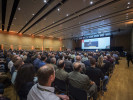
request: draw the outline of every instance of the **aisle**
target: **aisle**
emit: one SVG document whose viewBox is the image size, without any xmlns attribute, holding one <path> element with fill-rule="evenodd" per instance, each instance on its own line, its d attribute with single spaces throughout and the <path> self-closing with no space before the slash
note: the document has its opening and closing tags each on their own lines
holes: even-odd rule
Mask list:
<svg viewBox="0 0 133 100">
<path fill-rule="evenodd" d="M 115 67 L 113 74 L 111 78 L 107 87 L 108 87 L 108 91 L 106 92 L 102 98 L 102 100 L 133 100 L 133 66 L 131 63 L 129 68 L 128 69 L 127 64 L 125 57 L 124 59 L 123 57 L 121 61 L 120 59 L 120 64 Z"/>
</svg>

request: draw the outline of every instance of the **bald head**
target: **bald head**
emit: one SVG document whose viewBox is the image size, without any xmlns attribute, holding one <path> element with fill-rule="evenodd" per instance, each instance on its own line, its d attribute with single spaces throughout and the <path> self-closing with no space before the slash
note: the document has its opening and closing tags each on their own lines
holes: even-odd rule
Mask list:
<svg viewBox="0 0 133 100">
<path fill-rule="evenodd" d="M 56 64 L 56 58 L 52 57 L 54 58 L 51 58 L 51 64 Z"/>
<path fill-rule="evenodd" d="M 58 66 L 60 68 L 64 68 L 65 64 L 64 65 L 64 60 L 60 60 Z"/>
<path fill-rule="evenodd" d="M 81 61 L 81 57 L 80 56 L 76 56 L 76 61 Z"/>
<path fill-rule="evenodd" d="M 41 67 L 38 71 L 37 73 L 38 81 L 40 85 L 44 85 L 47 84 L 51 75 L 54 75 L 54 67 L 50 64 L 46 64 L 46 65 Z"/>
<path fill-rule="evenodd" d="M 106 60 L 107 58 L 107 56 L 103 56 L 105 57 L 102 59 Z"/>
<path fill-rule="evenodd" d="M 80 71 L 81 67 L 81 64 L 79 62 L 75 62 L 73 66 L 75 71 Z"/>
</svg>

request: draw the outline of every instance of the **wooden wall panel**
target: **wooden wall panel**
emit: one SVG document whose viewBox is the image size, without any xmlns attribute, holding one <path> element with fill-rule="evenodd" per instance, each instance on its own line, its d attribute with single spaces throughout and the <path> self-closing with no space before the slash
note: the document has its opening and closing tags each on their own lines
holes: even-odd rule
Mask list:
<svg viewBox="0 0 133 100">
<path fill-rule="evenodd" d="M 44 50 L 47 48 L 51 48 L 51 50 L 60 50 L 60 47 L 62 47 L 62 41 L 60 39 L 48 38 L 44 38 L 44 41 L 43 38 L 35 37 L 21 36 L 14 34 L 9 34 L 2 32 L 0 32 L 0 44 L 3 44 L 4 49 L 9 49 L 11 47 L 14 49 L 22 49 L 31 50 L 32 48 L 36 49 L 34 48 L 40 48 L 41 51 L 43 46 L 43 40 L 44 42 Z"/>
</svg>

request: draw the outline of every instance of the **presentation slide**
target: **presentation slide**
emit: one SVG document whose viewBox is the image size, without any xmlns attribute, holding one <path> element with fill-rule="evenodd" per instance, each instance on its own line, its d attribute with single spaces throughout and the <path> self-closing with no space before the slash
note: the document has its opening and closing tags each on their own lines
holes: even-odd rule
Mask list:
<svg viewBox="0 0 133 100">
<path fill-rule="evenodd" d="M 102 37 L 104 38 L 100 38 L 88 39 L 82 40 L 82 49 L 110 49 L 110 37 Z"/>
</svg>

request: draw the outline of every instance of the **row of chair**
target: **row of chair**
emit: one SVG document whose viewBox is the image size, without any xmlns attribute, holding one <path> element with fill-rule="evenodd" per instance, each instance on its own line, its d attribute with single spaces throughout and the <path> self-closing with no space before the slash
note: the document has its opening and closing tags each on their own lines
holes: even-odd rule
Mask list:
<svg viewBox="0 0 133 100">
<path fill-rule="evenodd" d="M 55 80 L 53 84 L 54 88 L 55 86 L 56 92 L 56 93 L 61 94 L 63 93 L 68 95 L 71 99 L 72 100 L 88 100 L 92 99 L 92 97 L 89 93 L 88 95 L 87 92 L 85 90 L 73 87 L 68 81 L 58 80 L 60 79 L 55 78 Z M 101 94 L 102 94 L 103 90 L 102 91 L 103 83 L 101 79 L 100 84 L 100 88 L 98 92 L 99 97 L 100 97 L 99 99 L 101 99 Z"/>
</svg>

